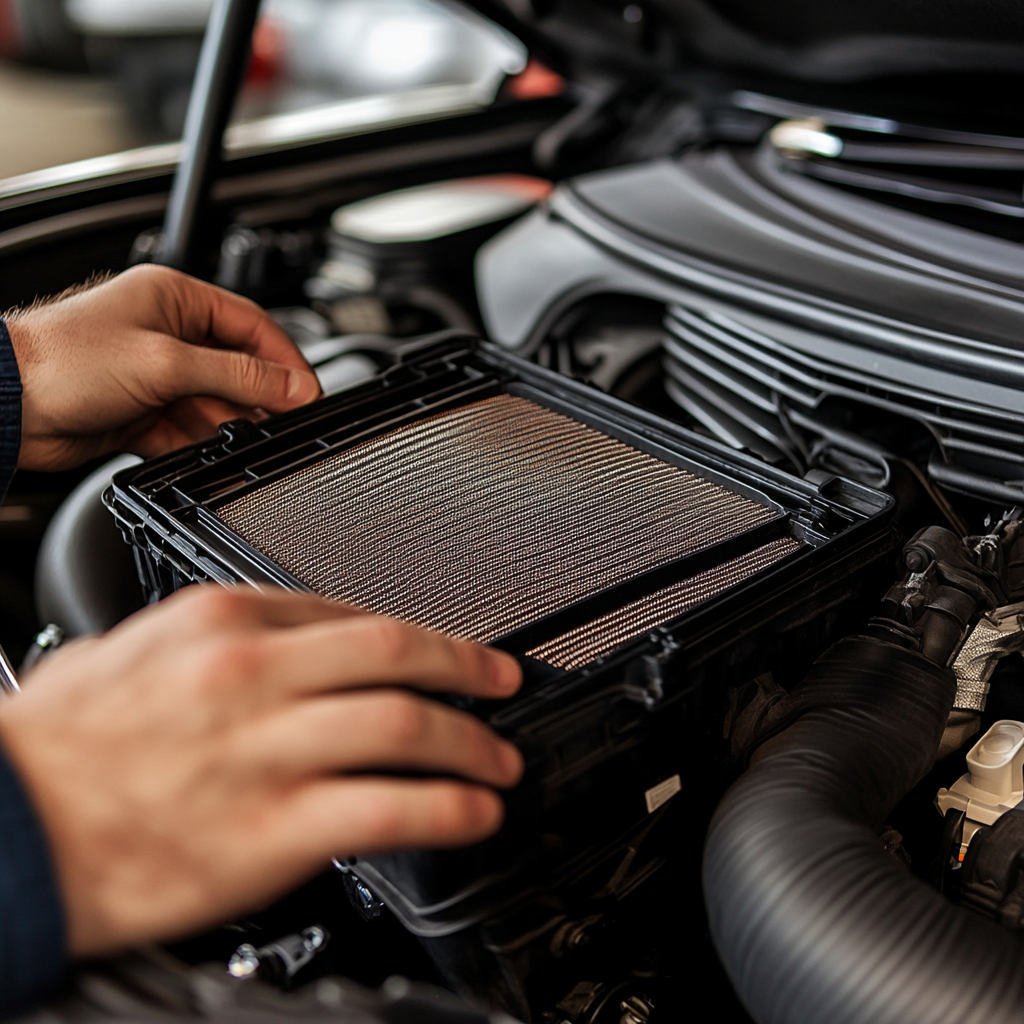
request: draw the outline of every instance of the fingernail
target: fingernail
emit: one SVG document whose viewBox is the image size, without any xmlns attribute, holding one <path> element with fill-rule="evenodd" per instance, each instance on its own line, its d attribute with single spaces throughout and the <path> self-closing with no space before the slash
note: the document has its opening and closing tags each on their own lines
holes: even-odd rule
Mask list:
<svg viewBox="0 0 1024 1024">
<path fill-rule="evenodd" d="M 319 396 L 321 390 L 318 380 L 313 374 L 290 369 L 288 377 L 287 399 L 306 403 L 312 401 Z"/>
<path fill-rule="evenodd" d="M 499 743 L 498 754 L 503 776 L 512 784 L 518 781 L 522 774 L 524 767 L 523 757 L 515 746 L 507 742 Z"/>
<path fill-rule="evenodd" d="M 475 788 L 468 793 L 469 815 L 479 824 L 485 826 L 488 832 L 492 833 L 499 828 L 504 817 L 504 808 L 498 797 L 491 791 Z"/>
<path fill-rule="evenodd" d="M 522 672 L 518 663 L 512 656 L 492 650 L 489 671 L 491 683 L 494 689 L 503 694 L 511 694 L 518 690 L 522 680 Z"/>
</svg>

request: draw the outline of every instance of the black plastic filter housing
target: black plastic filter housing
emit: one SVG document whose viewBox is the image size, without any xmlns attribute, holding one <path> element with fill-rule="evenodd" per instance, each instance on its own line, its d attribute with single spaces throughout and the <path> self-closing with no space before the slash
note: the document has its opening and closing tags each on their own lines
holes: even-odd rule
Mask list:
<svg viewBox="0 0 1024 1024">
<path fill-rule="evenodd" d="M 693 695 L 718 708 L 726 690 L 783 661 L 801 671 L 838 635 L 841 609 L 889 575 L 891 498 L 836 477 L 799 480 L 653 415 L 459 333 L 449 332 L 407 344 L 391 368 L 366 385 L 259 423 L 225 423 L 217 438 L 119 473 L 104 498 L 134 549 L 147 597 L 154 601 L 191 582 L 271 584 L 313 592 L 501 647 L 521 658 L 526 680 L 521 694 L 502 704 L 469 703 L 469 708 L 522 747 L 528 765 L 524 783 L 509 796 L 507 822 L 498 836 L 469 850 L 379 857 L 348 866 L 419 936 L 440 937 L 460 931 L 578 876 L 649 827 L 664 804 L 701 785 L 701 754 L 681 738 Z"/>
</svg>

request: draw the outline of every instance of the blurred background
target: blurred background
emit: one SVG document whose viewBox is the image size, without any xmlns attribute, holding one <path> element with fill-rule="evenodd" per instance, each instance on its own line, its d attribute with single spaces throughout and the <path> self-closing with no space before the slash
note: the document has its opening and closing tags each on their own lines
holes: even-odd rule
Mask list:
<svg viewBox="0 0 1024 1024">
<path fill-rule="evenodd" d="M 0 0 L 0 179 L 180 137 L 203 33 L 214 0 Z M 460 85 L 482 104 L 491 101 L 506 76 L 523 72 L 527 54 L 517 40 L 473 12 L 448 0 L 264 0 L 246 84 L 234 121 L 245 122 L 275 114 L 314 110 L 349 101 Z"/>
</svg>

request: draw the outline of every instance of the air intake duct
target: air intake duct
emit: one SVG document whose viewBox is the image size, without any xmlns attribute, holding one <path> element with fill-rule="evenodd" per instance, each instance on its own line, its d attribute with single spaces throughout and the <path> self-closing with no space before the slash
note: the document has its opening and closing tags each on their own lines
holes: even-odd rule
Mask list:
<svg viewBox="0 0 1024 1024">
<path fill-rule="evenodd" d="M 907 550 L 937 555 L 928 567 L 892 590 L 868 634 L 845 639 L 825 653 L 776 714 L 745 775 L 729 790 L 713 818 L 705 848 L 704 885 L 713 941 L 742 1000 L 759 1024 L 944 1024 L 1018 1022 L 1024 1012 L 1024 947 L 1015 935 L 953 903 L 913 876 L 879 842 L 879 828 L 892 809 L 932 767 L 956 695 L 957 679 L 947 664 L 971 617 L 1014 596 L 999 584 L 1008 573 L 984 564 L 978 553 L 1000 549 L 999 543 L 964 545 L 945 531 L 931 529 Z M 923 601 L 922 577 L 937 584 Z M 951 552 L 954 563 L 942 561 L 942 551 Z"/>
</svg>

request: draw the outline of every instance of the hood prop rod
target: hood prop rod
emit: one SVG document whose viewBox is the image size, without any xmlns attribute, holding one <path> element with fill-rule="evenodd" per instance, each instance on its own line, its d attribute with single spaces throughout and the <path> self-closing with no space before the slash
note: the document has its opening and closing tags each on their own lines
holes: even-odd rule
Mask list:
<svg viewBox="0 0 1024 1024">
<path fill-rule="evenodd" d="M 200 238 L 214 180 L 223 161 L 223 136 L 241 87 L 251 51 L 252 39 L 261 0 L 216 0 L 208 24 L 189 102 L 182 144 L 183 152 L 169 200 L 157 263 L 188 272 L 201 272 Z"/>
</svg>

